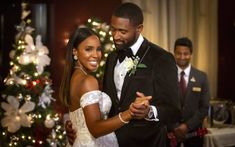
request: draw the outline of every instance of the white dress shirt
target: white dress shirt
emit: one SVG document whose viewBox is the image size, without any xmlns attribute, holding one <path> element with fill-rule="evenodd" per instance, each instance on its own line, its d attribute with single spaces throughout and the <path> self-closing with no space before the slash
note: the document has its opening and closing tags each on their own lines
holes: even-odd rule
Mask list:
<svg viewBox="0 0 235 147">
<path fill-rule="evenodd" d="M 178 72 L 178 81 L 180 81 L 181 72 L 184 71 L 185 74 L 184 77 L 186 83 L 186 87 L 187 87 L 189 79 L 189 76 L 191 68 L 191 64 L 189 64 L 189 66 L 183 70 L 184 69 L 181 69 L 177 64 Z"/>
<path fill-rule="evenodd" d="M 124 66 L 126 59 L 127 61 L 127 56 L 122 63 L 118 62 L 120 61 L 118 60 L 116 65 L 114 69 L 114 81 L 116 88 L 118 98 L 120 99 L 122 90 L 123 82 L 124 84 L 124 79 L 128 71 L 128 69 Z M 137 55 L 136 54 L 144 40 L 143 36 L 141 35 L 140 35 L 136 42 L 130 47 L 132 51 L 133 55 Z M 151 105 L 150 108 L 150 110 L 147 118 L 146 119 L 146 120 L 153 121 L 159 121 L 159 119 L 157 117 L 157 111 L 156 107 Z"/>
</svg>

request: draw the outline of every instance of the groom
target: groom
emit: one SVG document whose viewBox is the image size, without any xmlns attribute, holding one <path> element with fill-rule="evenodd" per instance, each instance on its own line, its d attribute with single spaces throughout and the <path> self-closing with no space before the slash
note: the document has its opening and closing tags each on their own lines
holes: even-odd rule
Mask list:
<svg viewBox="0 0 235 147">
<path fill-rule="evenodd" d="M 112 98 L 112 107 L 109 116 L 113 116 L 127 109 L 128 109 L 131 104 L 131 110 L 134 114 L 134 119 L 116 131 L 118 142 L 120 147 L 162 147 L 166 146 L 166 132 L 167 134 L 166 126 L 167 124 L 177 122 L 180 116 L 180 103 L 178 98 L 177 81 L 177 70 L 174 58 L 171 54 L 158 46 L 150 42 L 141 35 L 143 28 L 143 14 L 140 8 L 136 5 L 132 3 L 124 3 L 116 9 L 111 18 L 111 30 L 114 42 L 117 50 L 111 53 L 108 58 L 106 63 L 106 67 L 103 85 L 104 91 Z M 133 103 L 135 100 L 137 91 L 144 93 L 146 95 L 152 96 L 149 107 L 142 107 Z M 128 71 L 124 70 L 128 61 L 125 55 L 139 61 L 139 64 L 135 70 L 133 67 Z M 66 124 L 66 130 L 69 138 L 72 140 L 73 132 Z M 142 69 L 138 67 L 140 65 L 142 65 Z"/>
</svg>

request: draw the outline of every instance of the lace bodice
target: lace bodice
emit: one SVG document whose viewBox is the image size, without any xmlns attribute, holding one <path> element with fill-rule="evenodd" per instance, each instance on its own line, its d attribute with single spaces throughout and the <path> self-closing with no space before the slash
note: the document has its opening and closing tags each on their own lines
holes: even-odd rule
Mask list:
<svg viewBox="0 0 235 147">
<path fill-rule="evenodd" d="M 72 122 L 74 128 L 77 132 L 77 137 L 73 146 L 74 147 L 110 147 L 110 146 L 114 147 L 118 147 L 117 140 L 115 134 L 113 133 L 108 134 L 104 136 L 102 136 L 98 138 L 94 138 L 90 133 L 88 129 L 86 124 L 85 119 L 82 108 L 83 108 L 88 105 L 99 103 L 99 107 L 103 117 L 103 119 L 106 119 L 110 110 L 112 103 L 109 96 L 105 93 L 97 90 L 95 91 L 91 91 L 86 93 L 81 97 L 80 102 L 81 108 L 78 109 L 72 112 L 69 112 L 70 119 Z"/>
</svg>

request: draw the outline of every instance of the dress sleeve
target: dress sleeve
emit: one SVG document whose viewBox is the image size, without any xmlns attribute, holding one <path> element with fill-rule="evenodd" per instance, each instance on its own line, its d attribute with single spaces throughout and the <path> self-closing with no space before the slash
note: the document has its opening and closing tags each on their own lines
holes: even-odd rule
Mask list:
<svg viewBox="0 0 235 147">
<path fill-rule="evenodd" d="M 80 100 L 80 104 L 83 109 L 85 106 L 97 103 L 99 103 L 99 99 L 100 100 L 102 96 L 102 92 L 98 90 L 94 90 L 96 91 L 90 91 L 82 95 L 81 99 Z"/>
</svg>

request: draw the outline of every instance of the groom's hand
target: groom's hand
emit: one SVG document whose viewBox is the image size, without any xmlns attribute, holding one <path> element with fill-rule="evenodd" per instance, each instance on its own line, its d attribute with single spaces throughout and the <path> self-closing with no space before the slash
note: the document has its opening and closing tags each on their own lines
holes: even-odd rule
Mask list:
<svg viewBox="0 0 235 147">
<path fill-rule="evenodd" d="M 65 124 L 66 135 L 68 139 L 69 144 L 72 145 L 73 145 L 74 142 L 76 137 L 76 131 L 73 129 L 72 124 L 70 120 L 67 120 Z"/>
<path fill-rule="evenodd" d="M 136 100 L 130 105 L 130 110 L 133 118 L 137 119 L 141 119 L 145 118 L 148 113 L 150 109 L 149 104 L 149 100 L 153 97 L 149 96 L 145 96 L 143 93 L 137 92 L 137 94 L 136 92 L 137 96 Z"/>
</svg>

